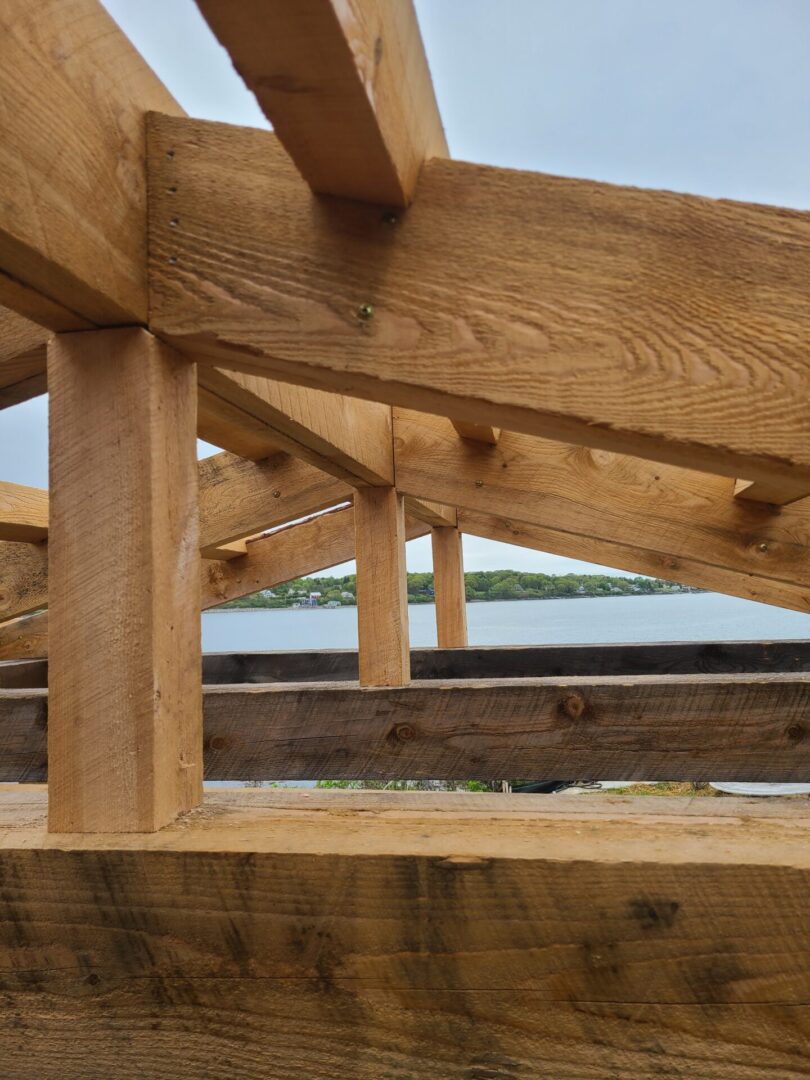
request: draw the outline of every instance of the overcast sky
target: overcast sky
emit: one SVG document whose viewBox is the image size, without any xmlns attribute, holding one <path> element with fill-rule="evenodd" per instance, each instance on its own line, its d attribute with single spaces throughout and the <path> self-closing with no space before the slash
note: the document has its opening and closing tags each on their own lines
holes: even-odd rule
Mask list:
<svg viewBox="0 0 810 1080">
<path fill-rule="evenodd" d="M 806 133 L 810 110 L 810 0 L 565 0 L 417 0 L 418 13 L 452 155 L 464 160 L 707 195 L 810 208 L 810 148 Z M 193 0 L 105 0 L 106 7 L 190 115 L 238 124 L 269 126 L 199 15 Z M 0 412 L 0 455 L 3 479 L 47 487 L 46 410 L 44 398 Z M 465 561 L 468 569 L 514 568 L 550 572 L 591 569 L 590 565 L 465 536 Z M 429 542 L 425 538 L 409 545 L 409 569 L 430 570 Z"/>
</svg>

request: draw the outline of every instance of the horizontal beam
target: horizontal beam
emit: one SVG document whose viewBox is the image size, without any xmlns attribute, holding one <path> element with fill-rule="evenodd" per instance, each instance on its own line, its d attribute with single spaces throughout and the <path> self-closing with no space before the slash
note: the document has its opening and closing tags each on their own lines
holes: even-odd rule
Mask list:
<svg viewBox="0 0 810 1080">
<path fill-rule="evenodd" d="M 37 613 L 6 621 L 0 623 L 0 661 L 22 659 L 33 657 L 46 657 L 48 652 L 48 611 L 42 611 Z"/>
<path fill-rule="evenodd" d="M 49 331 L 5 308 L 0 308 L 0 409 L 15 405 L 46 392 L 47 384 L 46 371 L 48 339 L 51 335 Z"/>
<path fill-rule="evenodd" d="M 48 491 L 0 480 L 0 541 L 15 541 L 35 543 L 46 538 L 48 529 Z"/>
<path fill-rule="evenodd" d="M 211 793 L 202 811 L 149 836 L 45 837 L 45 791 L 18 787 L 0 792 L 0 872 L 11 885 L 0 896 L 0 972 L 5 994 L 0 1029 L 9 1076 L 26 1076 L 34 1060 L 42 1080 L 87 1075 L 87 1061 L 106 1063 L 124 1080 L 166 1072 L 167 1047 L 183 1047 L 173 1074 L 190 1080 L 201 1062 L 224 1061 L 239 1076 L 345 1075 L 360 1080 L 508 1075 L 573 1080 L 657 1075 L 663 1063 L 687 1061 L 697 1076 L 711 1077 L 802 1076 L 810 1030 L 810 878 L 807 821 L 800 808 L 739 799 L 694 800 L 546 799 L 529 796 L 247 791 Z"/>
<path fill-rule="evenodd" d="M 241 0 L 237 6 L 228 0 L 198 0 L 199 8 L 258 102 L 298 169 L 316 192 L 402 207 L 410 201 L 423 159 L 448 153 L 412 0 L 352 0 L 351 5 L 334 0 Z"/>
<path fill-rule="evenodd" d="M 457 514 L 455 508 L 450 506 L 443 506 L 437 503 L 411 497 L 405 497 L 405 512 L 433 527 L 446 527 L 455 528 L 457 524 Z"/>
<path fill-rule="evenodd" d="M 810 672 L 810 640 L 769 642 L 692 642 L 517 646 L 511 647 L 421 648 L 411 649 L 411 673 L 414 680 L 521 678 L 626 675 L 770 673 Z M 203 655 L 203 683 L 210 684 L 355 681 L 358 676 L 357 650 L 331 649 L 237 653 L 209 653 Z M 45 687 L 47 683 L 47 660 L 20 661 L 0 663 L 0 689 Z M 275 538 L 294 540 L 290 528 L 265 539 L 265 545 Z M 295 545 L 276 545 L 274 552 L 282 562 L 286 551 Z M 345 510 L 316 519 L 320 523 L 352 512 Z M 270 582 L 269 573 L 255 578 L 255 582 Z M 348 549 L 332 553 L 341 562 Z M 210 596 L 204 596 L 203 607 L 210 606 Z M 285 573 L 289 573 L 295 563 L 287 563 Z"/>
<path fill-rule="evenodd" d="M 810 697 L 810 674 L 608 676 L 490 680 L 473 679 L 412 682 L 404 687 L 359 687 L 354 683 L 285 683 L 204 688 L 205 776 L 210 780 L 489 778 L 493 777 L 545 779 L 801 781 L 810 772 L 810 745 L 805 737 Z M 46 690 L 0 690 L 0 781 L 44 780 Z"/>
<path fill-rule="evenodd" d="M 150 325 L 197 360 L 487 425 L 762 482 L 790 478 L 810 481 L 810 417 L 803 404 L 810 389 L 810 371 L 803 344 L 810 332 L 805 283 L 810 269 L 810 215 L 801 212 L 621 187 L 434 159 L 423 167 L 413 207 L 395 225 L 377 209 L 357 202 L 313 202 L 272 133 L 153 115 L 150 119 L 149 165 L 154 203 L 150 219 Z"/>
<path fill-rule="evenodd" d="M 449 423 L 442 419 L 402 410 L 395 414 L 397 487 L 406 494 L 430 490 L 432 498 L 458 506 L 460 530 L 521 545 L 804 611 L 810 610 L 810 508 L 801 503 L 786 507 L 776 516 L 769 507 L 732 499 L 727 479 L 504 431 L 497 447 L 480 447 L 458 438 Z"/>
<path fill-rule="evenodd" d="M 4 198 L 0 204 L 0 302 L 54 331 L 147 321 L 145 225 L 146 195 L 144 113 L 152 108 L 175 114 L 180 108 L 97 0 L 73 0 L 69 5 L 37 0 L 4 0 L 0 14 L 0 173 Z"/>
</svg>

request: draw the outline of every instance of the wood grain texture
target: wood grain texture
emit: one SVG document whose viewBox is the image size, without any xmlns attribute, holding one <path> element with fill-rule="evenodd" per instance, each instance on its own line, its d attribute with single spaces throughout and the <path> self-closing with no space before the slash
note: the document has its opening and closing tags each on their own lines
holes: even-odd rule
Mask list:
<svg viewBox="0 0 810 1080">
<path fill-rule="evenodd" d="M 48 612 L 44 611 L 0 623 L 0 660 L 21 659 L 48 656 Z"/>
<path fill-rule="evenodd" d="M 410 671 L 407 584 L 405 550 L 404 501 L 394 488 L 368 488 L 357 491 L 354 504 L 357 614 L 358 620 L 359 677 L 362 686 L 398 686 L 408 682 Z"/>
<path fill-rule="evenodd" d="M 439 648 L 454 649 L 466 647 L 468 643 L 467 632 L 466 601 L 461 534 L 458 529 L 442 528 L 432 528 L 431 536 L 437 637 Z"/>
<path fill-rule="evenodd" d="M 493 777 L 521 777 L 538 780 L 804 781 L 810 769 L 807 717 L 810 704 L 810 677 L 805 673 L 581 676 L 484 680 L 478 678 L 422 680 L 400 687 L 359 687 L 356 683 L 328 682 L 210 685 L 204 687 L 205 775 L 207 780 L 426 779 L 485 779 Z M 45 780 L 42 750 L 45 689 L 0 689 L 0 781 Z"/>
<path fill-rule="evenodd" d="M 415 204 L 393 228 L 374 208 L 359 203 L 311 200 L 271 133 L 152 116 L 149 161 L 156 196 L 150 231 L 151 326 L 212 363 L 484 424 L 753 480 L 810 478 L 810 417 L 803 405 L 810 381 L 803 343 L 810 329 L 805 286 L 810 260 L 810 216 L 801 212 L 632 189 L 434 159 L 423 167 Z"/>
<path fill-rule="evenodd" d="M 462 421 L 454 420 L 453 425 L 459 435 L 470 440 L 491 445 L 496 445 L 500 437 L 501 429 L 488 425 L 468 423 Z"/>
<path fill-rule="evenodd" d="M 405 513 L 433 527 L 442 527 L 455 528 L 457 524 L 457 513 L 454 507 L 444 506 L 428 500 L 407 496 L 404 501 Z"/>
<path fill-rule="evenodd" d="M 48 527 L 48 491 L 10 482 L 0 481 L 0 541 L 15 541 L 31 543 L 37 543 L 47 537 Z"/>
<path fill-rule="evenodd" d="M 728 479 L 504 431 L 497 447 L 483 447 L 458 439 L 450 424 L 441 419 L 404 410 L 395 410 L 396 483 L 404 494 L 428 490 L 433 498 L 460 507 L 459 527 L 464 531 L 486 535 L 499 529 L 486 527 L 495 517 L 509 523 L 493 539 L 509 539 L 511 524 L 525 522 L 531 529 L 514 526 L 512 542 L 590 561 L 805 611 L 810 609 L 810 509 L 801 503 L 784 507 L 777 516 L 770 507 L 733 499 Z"/>
<path fill-rule="evenodd" d="M 256 463 L 224 452 L 199 461 L 200 540 L 202 548 L 238 540 L 263 530 L 330 507 L 352 498 L 352 487 L 282 452 Z"/>
<path fill-rule="evenodd" d="M 5 308 L 0 308 L 0 410 L 44 393 L 46 389 L 47 341 L 50 336 L 49 331 Z"/>
<path fill-rule="evenodd" d="M 249 1078 L 300 1076 L 309 1080 L 402 1078 L 463 1080 L 549 1076 L 565 1080 L 701 1076 L 711 1080 L 797 1080 L 808 1076 L 810 978 L 808 824 L 803 812 L 749 800 L 643 800 L 465 796 L 369 798 L 367 793 L 218 792 L 184 821 L 149 836 L 46 837 L 44 793 L 26 788 L 1 792 L 0 865 L 6 885 L 0 900 L 0 970 L 4 993 L 0 1043 L 9 1080 L 30 1076 L 31 1060 L 42 1078 L 196 1078 L 222 1069 Z"/>
<path fill-rule="evenodd" d="M 199 582 L 199 534 L 197 517 L 196 374 L 194 367 L 143 330 L 123 329 L 56 336 L 49 349 L 51 527 L 49 542 L 50 697 L 49 754 L 51 766 L 49 828 L 55 832 L 156 830 L 200 801 L 202 791 Z"/>
<path fill-rule="evenodd" d="M 769 673 L 810 672 L 810 640 L 787 641 L 630 643 L 587 645 L 495 646 L 456 648 L 416 648 L 411 650 L 412 679 L 445 680 L 628 675 Z M 358 675 L 357 650 L 329 649 L 235 653 L 207 653 L 203 655 L 203 684 L 357 681 Z M 39 659 L 0 661 L 0 688 L 45 688 L 47 684 L 47 661 Z M 282 543 L 275 549 L 281 562 L 290 553 L 289 567 L 295 567 L 295 553 L 287 542 L 291 528 L 274 534 Z M 271 545 L 261 554 L 267 574 L 253 579 L 271 584 Z M 336 550 L 338 561 L 345 561 L 345 556 Z M 204 596 L 203 603 L 207 606 L 211 598 Z M 249 580 L 238 587 L 250 587 Z"/>
<path fill-rule="evenodd" d="M 150 108 L 176 114 L 179 107 L 97 0 L 4 0 L 0 17 L 0 189 L 4 192 L 0 213 L 0 297 L 6 305 L 54 330 L 73 330 L 89 325 L 145 321 L 147 316 L 146 259 L 146 191 L 144 114 Z"/>
<path fill-rule="evenodd" d="M 261 539 L 249 542 L 245 556 L 221 563 L 205 563 L 202 568 L 202 608 L 208 608 L 304 576 L 319 572 L 354 558 L 355 552 L 354 509 L 346 506 L 277 531 Z M 405 527 L 406 541 L 424 535 L 430 530 L 422 522 L 406 518 Z M 354 674 L 346 677 L 357 678 L 356 661 Z"/>
<path fill-rule="evenodd" d="M 226 0 L 197 0 L 200 9 L 258 102 L 298 169 L 316 192 L 396 206 L 409 204 L 423 160 L 448 152 L 412 0 L 299 0 L 292 5 L 282 0 L 242 0 L 237 6 Z"/>
<path fill-rule="evenodd" d="M 264 377 L 202 368 L 199 373 L 200 386 L 210 402 L 212 398 L 223 404 L 218 426 L 209 433 L 217 435 L 217 444 L 238 453 L 246 418 L 251 430 L 256 423 L 265 429 L 267 442 L 353 485 L 391 485 L 393 481 L 392 427 L 390 406 L 349 398 L 341 395 L 275 382 Z M 236 408 L 234 446 L 228 445 L 231 440 L 221 420 L 231 406 Z"/>
<path fill-rule="evenodd" d="M 47 607 L 48 603 L 48 543 L 24 543 L 2 542 L 0 546 L 0 622 Z"/>
<path fill-rule="evenodd" d="M 734 497 L 777 505 L 787 504 L 810 496 L 810 482 L 798 479 L 794 481 L 779 479 L 770 483 L 736 480 L 734 491 Z"/>
</svg>

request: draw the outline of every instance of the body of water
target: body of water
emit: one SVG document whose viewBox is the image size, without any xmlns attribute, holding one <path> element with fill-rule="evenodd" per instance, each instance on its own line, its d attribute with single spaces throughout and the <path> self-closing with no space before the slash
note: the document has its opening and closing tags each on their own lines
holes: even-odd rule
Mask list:
<svg viewBox="0 0 810 1080">
<path fill-rule="evenodd" d="M 467 605 L 470 645 L 501 645 L 712 640 L 760 640 L 810 638 L 810 615 L 711 593 L 544 600 L 482 602 Z M 205 612 L 202 617 L 203 650 L 207 652 L 233 652 L 357 647 L 357 614 L 354 606 L 335 609 L 238 609 Z M 409 607 L 411 646 L 436 646 L 435 606 L 424 604 Z"/>
</svg>

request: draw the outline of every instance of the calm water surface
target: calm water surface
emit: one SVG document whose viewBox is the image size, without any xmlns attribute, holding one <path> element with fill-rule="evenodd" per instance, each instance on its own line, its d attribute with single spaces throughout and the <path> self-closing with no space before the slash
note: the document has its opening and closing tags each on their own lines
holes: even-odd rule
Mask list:
<svg viewBox="0 0 810 1080">
<path fill-rule="evenodd" d="M 810 616 L 718 594 L 717 593 L 474 603 L 467 606 L 470 645 L 512 645 L 529 644 L 810 638 Z M 298 609 L 213 611 L 202 614 L 202 648 L 206 652 L 317 648 L 357 648 L 356 607 L 333 609 Z M 415 646 L 436 646 L 434 605 L 416 605 L 409 608 L 411 644 Z"/>
</svg>

